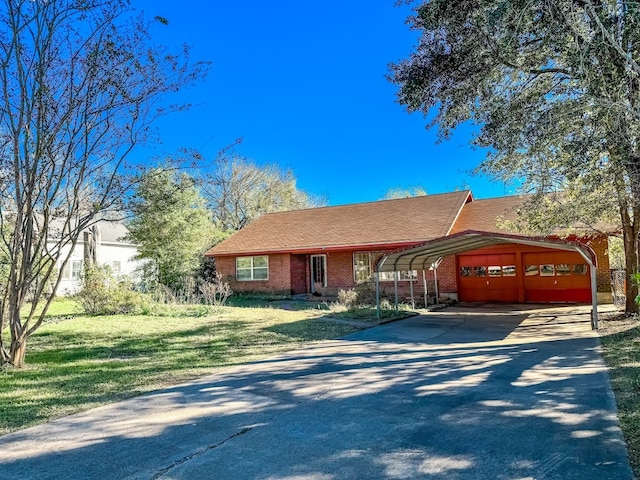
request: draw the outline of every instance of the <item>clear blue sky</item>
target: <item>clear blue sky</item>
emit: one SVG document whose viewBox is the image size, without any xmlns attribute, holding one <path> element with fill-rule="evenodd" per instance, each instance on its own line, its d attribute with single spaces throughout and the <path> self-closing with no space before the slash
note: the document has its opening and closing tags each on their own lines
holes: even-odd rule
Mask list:
<svg viewBox="0 0 640 480">
<path fill-rule="evenodd" d="M 174 151 L 180 146 L 196 148 L 211 159 L 223 147 L 242 137 L 243 141 L 234 151 L 258 163 L 274 163 L 293 170 L 300 188 L 326 197 L 331 205 L 377 200 L 391 187 L 423 186 L 430 194 L 470 187 L 477 199 L 514 193 L 482 177 L 472 176 L 470 172 L 484 156 L 484 152 L 472 149 L 468 144 L 471 132 L 462 129 L 448 142 L 437 144 L 436 132 L 425 130 L 426 120 L 419 114 L 409 115 L 395 100 L 396 87 L 385 79 L 389 63 L 404 58 L 411 52 L 417 35 L 404 24 L 410 8 L 394 6 L 395 0 L 327 0 L 322 2 L 242 0 L 134 0 L 134 4 L 151 16 L 160 15 L 170 20 L 168 27 L 157 27 L 161 43 L 175 48 L 184 43 L 191 45 L 193 58 L 213 61 L 211 72 L 204 82 L 181 92 L 180 97 L 196 104 L 190 111 L 172 115 L 158 123 L 164 144 L 144 152 L 151 156 Z"/>
</svg>

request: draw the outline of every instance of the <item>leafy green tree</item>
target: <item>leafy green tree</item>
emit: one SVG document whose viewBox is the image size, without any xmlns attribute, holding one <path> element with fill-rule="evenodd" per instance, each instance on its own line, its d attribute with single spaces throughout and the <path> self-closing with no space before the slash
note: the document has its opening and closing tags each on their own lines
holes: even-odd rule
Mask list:
<svg viewBox="0 0 640 480">
<path fill-rule="evenodd" d="M 532 196 L 525 213 L 541 234 L 580 221 L 585 225 L 616 224 L 622 229 L 627 272 L 631 274 L 637 271 L 637 241 L 640 228 L 640 8 L 635 1 L 562 0 L 531 2 L 527 0 L 504 1 L 500 0 L 417 1 L 410 24 L 420 32 L 419 45 L 409 58 L 391 66 L 391 79 L 400 86 L 398 99 L 409 110 L 432 114 L 431 126 L 437 125 L 441 136 L 447 138 L 455 127 L 470 121 L 479 126 L 475 144 L 490 148 L 490 154 L 478 169 L 503 181 L 516 181 Z M 627 281 L 627 312 L 637 311 L 637 286 Z"/>
<path fill-rule="evenodd" d="M 214 232 L 209 212 L 193 178 L 184 173 L 179 173 L 174 170 L 163 168 L 157 168 L 145 173 L 136 189 L 131 205 L 133 217 L 128 224 L 129 232 L 128 239 L 140 246 L 137 258 L 150 261 L 149 275 L 162 284 L 171 288 L 180 288 L 185 277 L 192 275 L 199 266 L 203 251 L 210 245 Z"/>
<path fill-rule="evenodd" d="M 241 157 L 230 156 L 223 152 L 217 159 L 215 170 L 203 178 L 203 193 L 212 212 L 214 222 L 221 232 L 231 232 L 239 230 L 252 220 L 267 213 L 306 208 L 325 204 L 323 199 L 313 197 L 297 188 L 295 177 L 290 170 L 283 171 L 276 165 L 258 165 Z"/>
<path fill-rule="evenodd" d="M 100 219 L 119 209 L 130 185 L 129 177 L 136 172 L 128 159 L 135 146 L 153 138 L 152 122 L 159 116 L 184 107 L 167 105 L 163 98 L 204 75 L 207 65 L 189 62 L 187 49 L 177 55 L 155 44 L 150 34 L 150 20 L 134 13 L 128 0 L 0 0 L 0 165 L 0 235 L 8 260 L 9 270 L 0 283 L 0 316 L 9 326 L 9 341 L 0 335 L 0 362 L 22 366 L 29 337 L 42 325 L 52 298 L 48 293 L 51 283 L 58 286 L 65 265 L 82 232 Z M 166 19 L 157 18 L 168 29 Z"/>
</svg>

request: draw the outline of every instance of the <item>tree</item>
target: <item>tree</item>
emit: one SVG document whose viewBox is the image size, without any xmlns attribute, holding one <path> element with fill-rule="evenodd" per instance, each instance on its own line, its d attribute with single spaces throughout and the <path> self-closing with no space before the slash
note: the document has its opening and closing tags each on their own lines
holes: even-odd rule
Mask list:
<svg viewBox="0 0 640 480">
<path fill-rule="evenodd" d="M 192 275 L 199 266 L 203 251 L 210 245 L 213 234 L 213 225 L 204 199 L 196 187 L 194 180 L 185 173 L 178 173 L 174 170 L 158 168 L 146 173 L 137 187 L 131 206 L 133 217 L 128 224 L 129 232 L 128 239 L 139 245 L 138 259 L 151 261 L 152 274 L 159 283 L 174 289 L 181 288 L 183 279 Z"/>
<path fill-rule="evenodd" d="M 420 186 L 413 186 L 405 188 L 399 186 L 388 189 L 384 196 L 383 195 L 382 200 L 388 200 L 408 198 L 420 196 L 427 196 L 427 190 Z"/>
<path fill-rule="evenodd" d="M 636 2 L 624 1 L 567 0 L 541 1 L 462 0 L 457 2 L 433 0 L 419 3 L 410 22 L 421 33 L 418 46 L 408 59 L 391 66 L 391 80 L 400 85 L 398 100 L 411 111 L 436 112 L 430 126 L 438 125 L 441 137 L 446 138 L 456 126 L 472 120 L 479 128 L 475 144 L 490 148 L 490 153 L 479 169 L 501 180 L 521 182 L 523 191 L 533 194 L 526 210 L 547 231 L 580 220 L 586 225 L 609 222 L 616 217 L 623 234 L 627 273 L 637 272 L 637 243 L 640 226 L 640 54 L 640 8 Z M 627 312 L 637 311 L 637 287 L 627 281 Z"/>
<path fill-rule="evenodd" d="M 57 264 L 63 269 L 80 234 L 98 220 L 107 217 L 121 208 L 135 170 L 127 160 L 134 146 L 151 139 L 151 123 L 156 117 L 186 106 L 164 106 L 163 96 L 199 79 L 208 67 L 202 63 L 189 64 L 187 50 L 175 55 L 153 44 L 149 31 L 150 23 L 141 16 L 134 16 L 128 0 L 3 0 L 0 4 L 0 197 L 0 234 L 10 267 L 7 276 L 1 281 L 0 314 L 10 329 L 10 342 L 0 333 L 0 362 L 23 365 L 28 339 L 42 324 L 53 296 L 46 293 L 52 282 L 56 288 L 60 280 Z M 31 306 L 21 312 L 27 302 Z M 163 25 L 166 19 L 156 18 Z"/>
<path fill-rule="evenodd" d="M 224 232 L 238 231 L 252 220 L 267 213 L 306 208 L 323 204 L 323 199 L 313 198 L 296 187 L 296 180 L 291 170 L 283 171 L 276 164 L 260 166 L 245 159 L 223 153 L 217 158 L 215 171 L 203 178 L 203 191 L 213 215 L 213 219 L 218 229 Z"/>
</svg>

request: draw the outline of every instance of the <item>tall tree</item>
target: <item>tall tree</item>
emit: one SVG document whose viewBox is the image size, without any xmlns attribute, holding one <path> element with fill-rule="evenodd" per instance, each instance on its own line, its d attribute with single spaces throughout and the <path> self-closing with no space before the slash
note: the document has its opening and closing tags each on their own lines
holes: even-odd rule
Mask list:
<svg viewBox="0 0 640 480">
<path fill-rule="evenodd" d="M 428 194 L 425 188 L 420 186 L 402 187 L 401 186 L 389 188 L 385 194 L 382 198 L 382 200 L 387 200 L 408 198 L 421 196 L 425 196 Z"/>
<path fill-rule="evenodd" d="M 430 125 L 437 125 L 442 136 L 446 138 L 456 126 L 468 121 L 476 122 L 480 130 L 474 142 L 492 151 L 479 169 L 500 179 L 521 181 L 524 190 L 533 194 L 528 210 L 546 218 L 537 225 L 551 229 L 579 219 L 591 225 L 617 217 L 624 239 L 627 273 L 637 272 L 637 245 L 640 223 L 640 8 L 636 2 L 620 0 L 603 1 L 587 0 L 518 0 L 507 2 L 500 0 L 431 0 L 417 3 L 409 23 L 420 32 L 419 45 L 408 59 L 391 66 L 391 79 L 400 86 L 399 101 L 411 111 L 436 112 Z M 637 311 L 637 288 L 627 281 L 627 312 Z M 548 195 L 561 190 L 563 195 Z"/>
<path fill-rule="evenodd" d="M 297 188 L 295 177 L 290 170 L 283 171 L 276 165 L 258 165 L 245 159 L 223 153 L 218 156 L 214 172 L 205 175 L 203 192 L 212 211 L 214 222 L 219 229 L 226 232 L 231 232 L 239 230 L 252 220 L 267 213 L 313 207 L 323 204 L 323 199 L 314 198 Z"/>
<path fill-rule="evenodd" d="M 10 266 L 7 276 L 1 283 L 0 311 L 3 321 L 9 324 L 10 342 L 0 333 L 0 361 L 18 366 L 23 363 L 28 339 L 43 322 L 52 297 L 46 295 L 47 284 L 59 285 L 60 277 L 55 263 L 60 260 L 63 270 L 82 230 L 119 208 L 129 186 L 129 176 L 135 171 L 127 159 L 134 146 L 149 140 L 151 123 L 157 116 L 182 107 L 163 106 L 162 97 L 201 77 L 208 66 L 201 63 L 190 65 L 186 49 L 176 56 L 153 43 L 149 33 L 150 22 L 133 12 L 128 0 L 0 0 L 0 195 L 0 233 Z M 31 302 L 28 311 L 21 312 L 26 302 Z"/>
<path fill-rule="evenodd" d="M 139 245 L 138 259 L 150 261 L 155 281 L 172 288 L 181 288 L 183 277 L 192 275 L 199 266 L 202 253 L 210 245 L 213 234 L 213 225 L 204 199 L 196 187 L 194 180 L 185 173 L 178 173 L 174 170 L 158 168 L 146 173 L 137 187 L 131 206 L 133 217 L 128 224 L 129 232 L 128 239 Z"/>
</svg>

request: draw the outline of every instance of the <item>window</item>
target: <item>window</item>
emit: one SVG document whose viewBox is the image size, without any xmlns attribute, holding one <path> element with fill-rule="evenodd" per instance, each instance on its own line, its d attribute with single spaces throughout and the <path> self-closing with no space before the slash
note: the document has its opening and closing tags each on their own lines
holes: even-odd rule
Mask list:
<svg viewBox="0 0 640 480">
<path fill-rule="evenodd" d="M 268 256 L 255 256 L 251 257 L 236 257 L 236 277 L 239 281 L 262 280 L 268 280 Z"/>
<path fill-rule="evenodd" d="M 566 276 L 571 274 L 571 265 L 567 264 L 557 264 L 556 266 L 555 264 L 556 275 L 559 276 Z"/>
<path fill-rule="evenodd" d="M 540 275 L 543 276 L 554 276 L 555 272 L 555 265 L 553 264 L 544 264 L 540 265 Z"/>
<path fill-rule="evenodd" d="M 472 274 L 472 268 L 468 266 L 464 266 L 460 267 L 460 276 L 463 277 L 470 277 Z"/>
<path fill-rule="evenodd" d="M 112 271 L 115 276 L 119 276 L 121 273 L 121 261 L 112 261 Z"/>
<path fill-rule="evenodd" d="M 588 268 L 586 264 L 574 264 L 573 267 L 573 274 L 576 275 L 586 275 L 588 270 Z"/>
<path fill-rule="evenodd" d="M 353 255 L 354 267 L 354 279 L 355 283 L 363 283 L 367 281 L 371 278 L 371 253 L 356 253 Z"/>
<path fill-rule="evenodd" d="M 506 265 L 502 267 L 502 272 L 503 276 L 507 277 L 508 276 L 516 276 L 516 266 L 514 265 Z"/>
<path fill-rule="evenodd" d="M 501 275 L 501 266 L 490 266 L 488 267 L 489 277 L 500 277 Z"/>
<path fill-rule="evenodd" d="M 486 277 L 487 273 L 487 268 L 484 266 L 478 266 L 474 267 L 474 273 L 476 277 Z"/>
<path fill-rule="evenodd" d="M 525 268 L 525 276 L 535 276 L 539 275 L 539 266 L 537 265 L 526 265 Z"/>
<path fill-rule="evenodd" d="M 417 270 L 412 270 L 411 272 L 407 271 L 391 272 L 382 272 L 378 273 L 380 281 L 394 281 L 397 276 L 398 281 L 408 281 L 417 279 Z"/>
<path fill-rule="evenodd" d="M 67 280 L 79 280 L 82 273 L 83 267 L 83 260 L 69 260 L 64 268 L 62 272 L 62 279 Z"/>
</svg>

